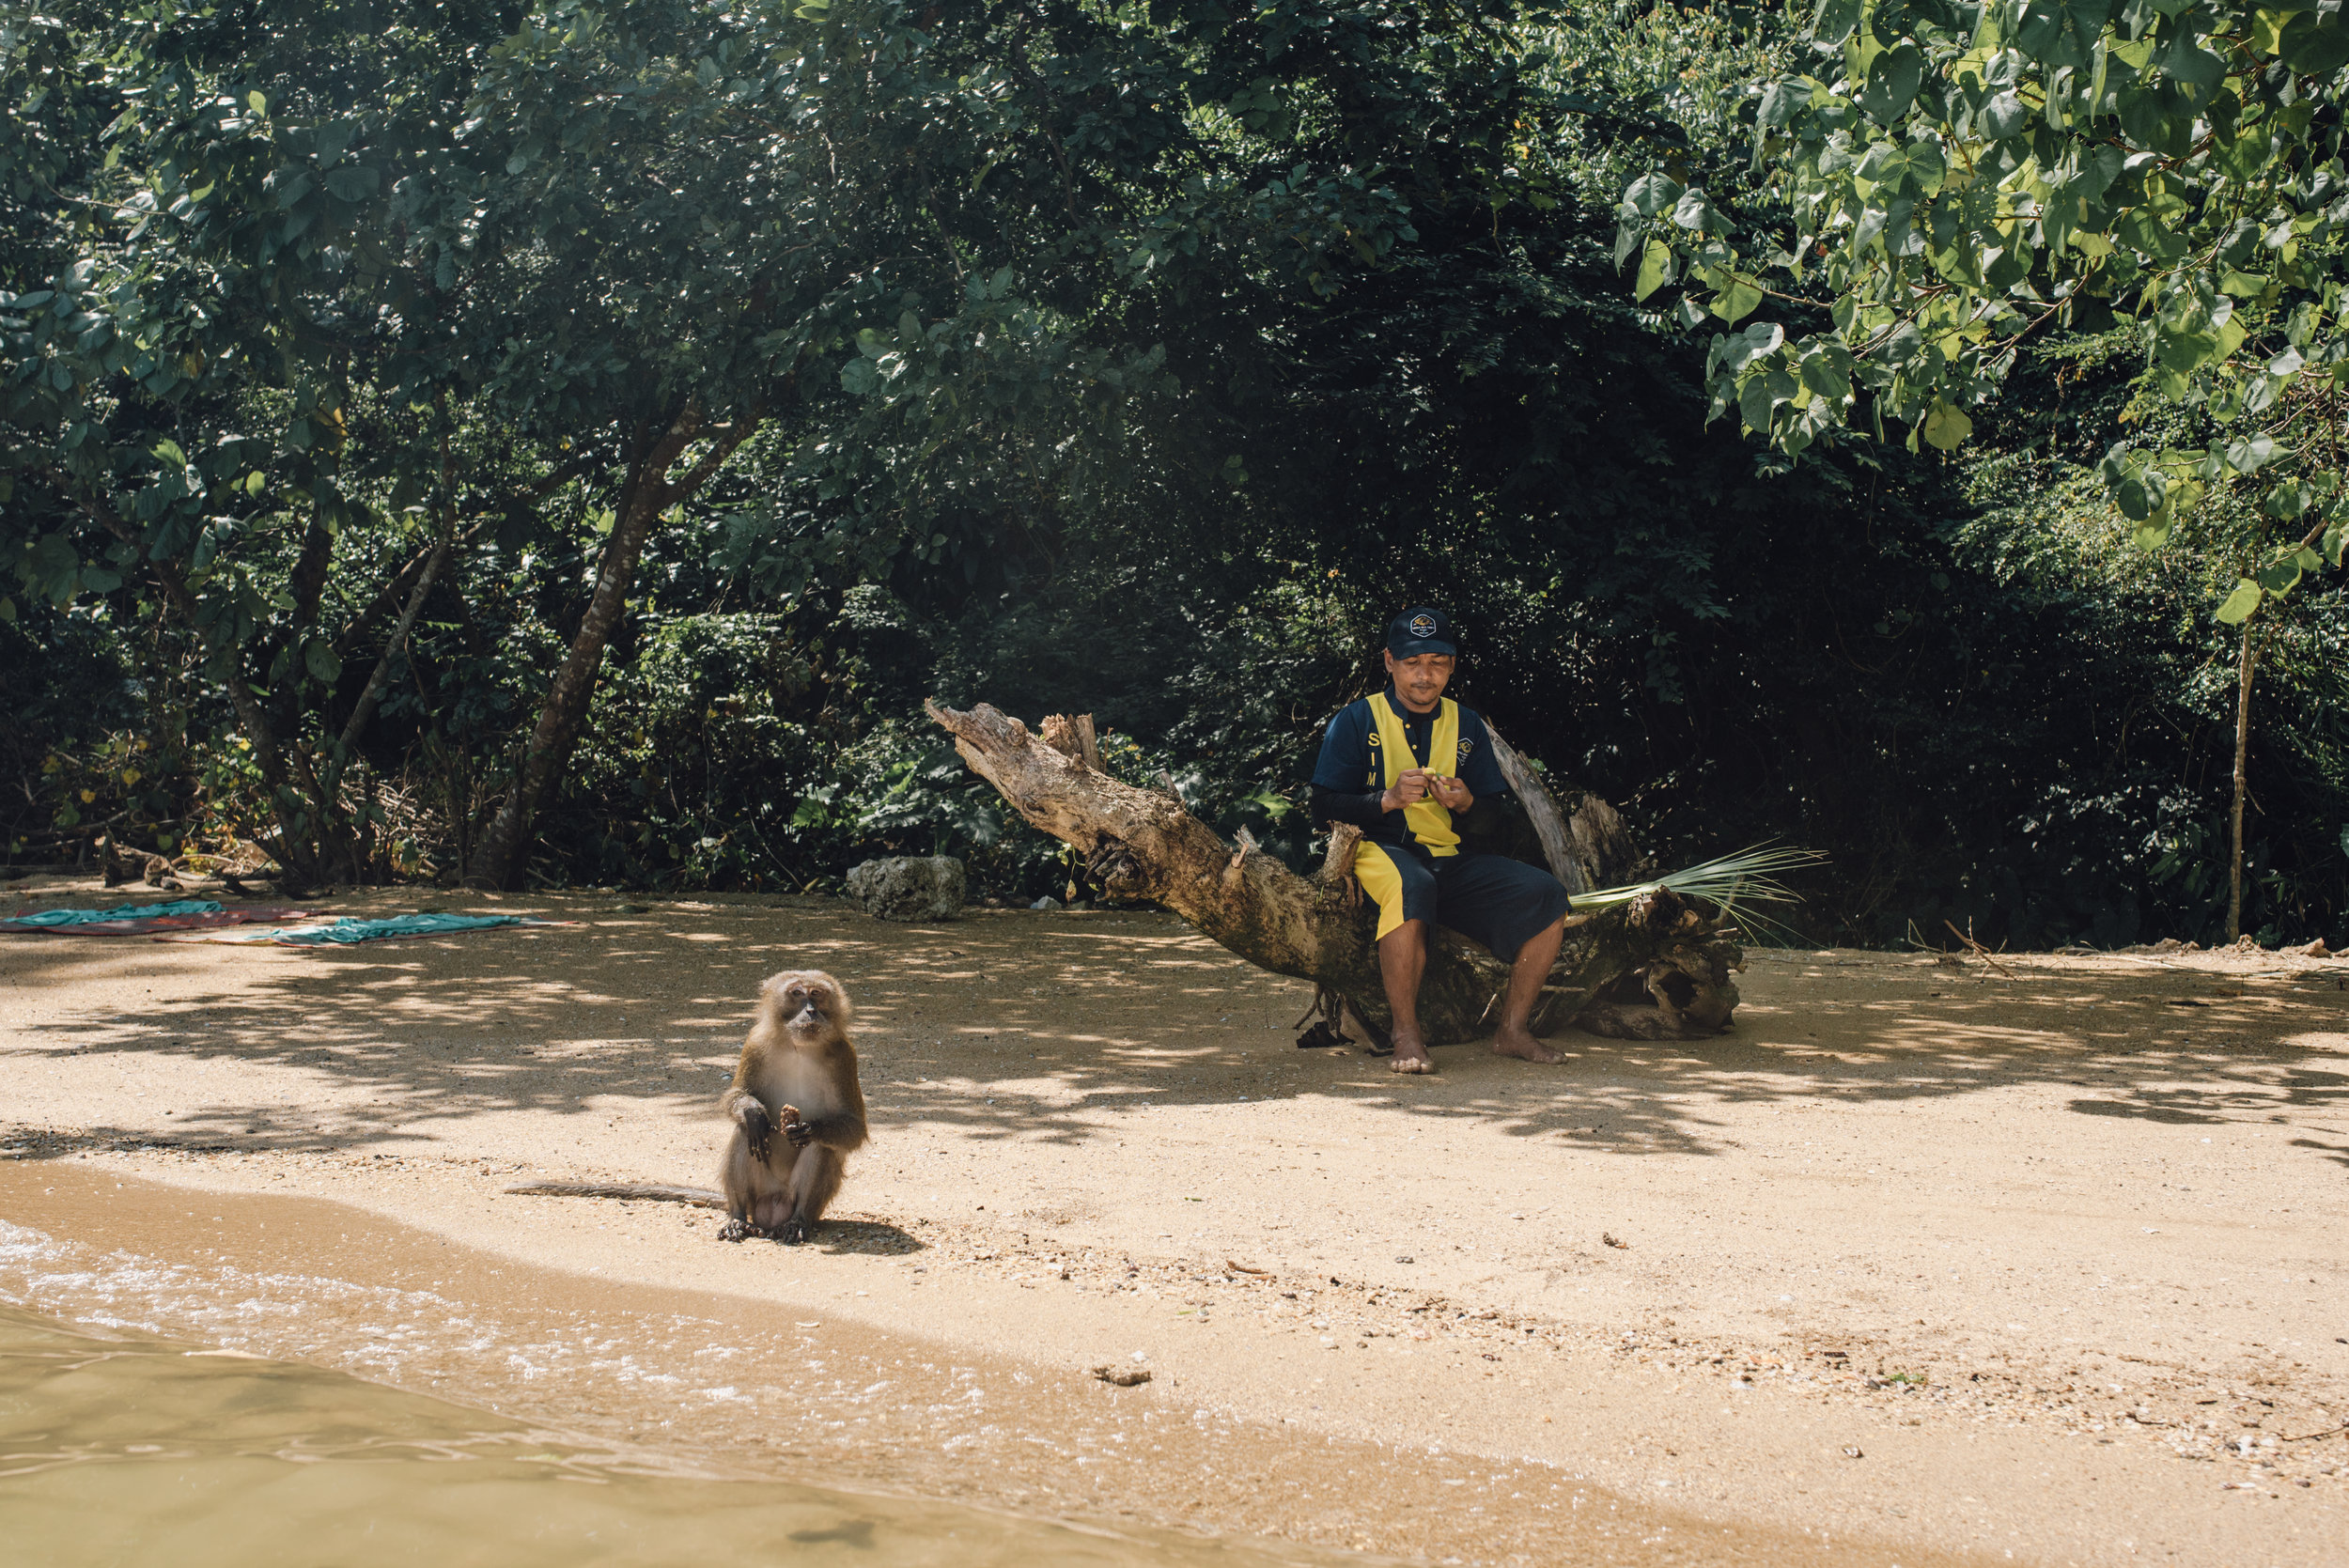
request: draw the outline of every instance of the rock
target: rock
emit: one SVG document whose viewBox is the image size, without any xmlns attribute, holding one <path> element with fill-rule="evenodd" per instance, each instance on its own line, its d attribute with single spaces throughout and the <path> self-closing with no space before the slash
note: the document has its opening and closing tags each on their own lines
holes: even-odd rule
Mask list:
<svg viewBox="0 0 2349 1568">
<path fill-rule="evenodd" d="M 1059 900 L 1050 895 L 1044 895 L 1033 902 L 1028 908 L 1033 910 L 1050 912 L 1063 908 Z"/>
<path fill-rule="evenodd" d="M 1149 1370 L 1139 1368 L 1121 1368 L 1109 1363 L 1091 1368 L 1091 1374 L 1097 1379 L 1118 1387 L 1134 1387 L 1151 1381 L 1153 1374 Z"/>
<path fill-rule="evenodd" d="M 2297 955 L 2311 958 L 2327 958 L 2335 955 L 2324 939 L 2320 938 L 2301 948 L 2293 950 Z"/>
<path fill-rule="evenodd" d="M 2175 938 L 2165 938 L 2151 945 L 2146 951 L 2156 954 L 2170 954 L 2186 951 L 2187 944 Z"/>
<path fill-rule="evenodd" d="M 909 922 L 942 921 L 957 918 L 964 903 L 966 877 L 962 862 L 951 857 L 894 857 L 863 862 L 848 873 L 847 889 L 866 913 L 878 919 Z"/>
</svg>

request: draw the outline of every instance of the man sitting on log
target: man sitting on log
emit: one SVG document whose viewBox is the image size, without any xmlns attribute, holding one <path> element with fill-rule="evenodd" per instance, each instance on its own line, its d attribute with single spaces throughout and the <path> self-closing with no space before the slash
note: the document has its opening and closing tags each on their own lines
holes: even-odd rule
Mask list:
<svg viewBox="0 0 2349 1568">
<path fill-rule="evenodd" d="M 1392 1014 L 1392 1071 L 1416 1074 L 1434 1071 L 1415 1008 L 1426 957 L 1428 922 L 1438 921 L 1483 944 L 1512 968 L 1494 1051 L 1544 1063 L 1559 1059 L 1531 1034 L 1527 1022 L 1559 949 L 1570 901 L 1564 887 L 1549 873 L 1506 856 L 1463 852 L 1452 820 L 1482 797 L 1500 798 L 1507 789 L 1484 723 L 1478 714 L 1441 695 L 1457 663 L 1451 626 L 1439 612 L 1414 607 L 1390 624 L 1384 658 L 1390 686 L 1342 709 L 1330 722 L 1312 784 L 1315 822 L 1350 822 L 1361 830 L 1353 874 L 1378 907 L 1377 939 L 1382 981 Z"/>
</svg>

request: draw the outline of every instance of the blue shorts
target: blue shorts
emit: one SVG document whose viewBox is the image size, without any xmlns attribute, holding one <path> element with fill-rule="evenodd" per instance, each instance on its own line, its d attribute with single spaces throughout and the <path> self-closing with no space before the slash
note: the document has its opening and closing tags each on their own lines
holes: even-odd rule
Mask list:
<svg viewBox="0 0 2349 1568">
<path fill-rule="evenodd" d="M 1442 924 L 1481 943 L 1504 962 L 1512 962 L 1524 943 L 1566 914 L 1572 907 L 1565 888 L 1548 872 L 1502 855 L 1466 853 L 1437 858 L 1418 845 L 1389 845 L 1363 839 L 1356 849 L 1355 876 L 1381 910 L 1376 936 L 1381 939 L 1408 920 Z"/>
</svg>

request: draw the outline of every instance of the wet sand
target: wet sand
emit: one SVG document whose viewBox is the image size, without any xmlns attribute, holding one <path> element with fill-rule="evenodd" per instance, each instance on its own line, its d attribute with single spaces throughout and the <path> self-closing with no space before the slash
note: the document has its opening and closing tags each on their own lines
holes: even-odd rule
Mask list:
<svg viewBox="0 0 2349 1568">
<path fill-rule="evenodd" d="M 1696 1045 L 1565 1038 L 1556 1068 L 1441 1048 L 1435 1079 L 1398 1080 L 1373 1059 L 1294 1050 L 1288 1027 L 1308 999 L 1159 915 L 993 913 L 938 927 L 892 927 L 822 901 L 709 900 L 629 911 L 611 898 L 463 899 L 580 923 L 324 953 L 58 937 L 0 942 L 0 1060 L 8 1075 L 0 1218 L 70 1246 L 177 1264 L 205 1300 L 247 1276 L 423 1290 L 410 1344 L 641 1344 L 524 1378 L 503 1351 L 382 1357 L 351 1322 L 312 1308 L 315 1343 L 270 1347 L 462 1399 L 822 1481 L 891 1487 L 1059 1515 L 1462 1561 L 2336 1562 L 2349 1535 L 2349 964 L 2264 958 L 2013 958 L 2014 979 L 1896 955 L 1757 955 L 1735 1032 Z M 529 1177 L 708 1182 L 722 1129 L 711 1113 L 760 976 L 801 964 L 831 969 L 855 994 L 875 1136 L 817 1246 L 723 1246 L 699 1210 L 505 1195 Z M 647 1384 L 646 1364 L 734 1349 L 758 1375 Z M 1150 1384 L 1116 1390 L 1086 1374 L 1101 1362 L 1147 1366 Z M 267 1317 L 179 1330 L 301 1336 Z M 368 894 L 337 908 L 389 913 L 418 899 Z M 432 1325 L 491 1320 L 472 1341 Z"/>
</svg>

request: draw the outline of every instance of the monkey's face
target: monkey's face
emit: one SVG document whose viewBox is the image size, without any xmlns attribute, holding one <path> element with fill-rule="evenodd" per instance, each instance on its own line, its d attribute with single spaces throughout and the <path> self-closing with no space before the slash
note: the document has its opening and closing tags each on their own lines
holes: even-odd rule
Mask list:
<svg viewBox="0 0 2349 1568">
<path fill-rule="evenodd" d="M 846 1029 L 848 1007 L 845 995 L 832 977 L 819 971 L 801 971 L 777 976 L 770 985 L 779 1017 L 794 1035 L 808 1039 L 839 1035 Z"/>
</svg>

